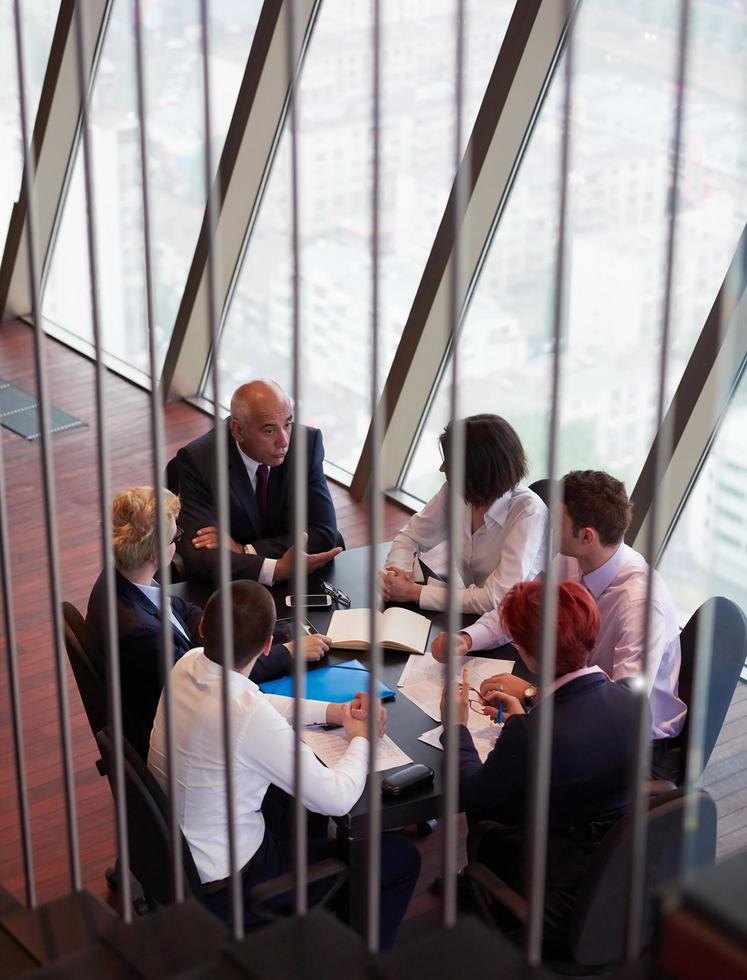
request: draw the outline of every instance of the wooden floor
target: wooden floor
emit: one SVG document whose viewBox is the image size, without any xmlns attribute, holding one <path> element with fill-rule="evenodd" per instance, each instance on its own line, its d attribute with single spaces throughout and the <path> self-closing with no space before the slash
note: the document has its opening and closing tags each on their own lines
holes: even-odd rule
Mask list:
<svg viewBox="0 0 747 980">
<path fill-rule="evenodd" d="M 60 764 L 58 714 L 51 629 L 39 446 L 3 429 L 2 440 L 11 555 L 11 584 L 22 692 L 23 735 L 30 800 L 35 879 L 40 902 L 64 894 L 70 883 Z M 85 610 L 89 590 L 101 567 L 100 514 L 96 444 L 93 364 L 50 339 L 46 345 L 52 403 L 87 422 L 90 428 L 59 434 L 53 439 L 57 549 L 63 598 Z M 109 786 L 93 767 L 97 754 L 72 676 L 65 662 L 78 810 L 77 828 L 84 884 L 101 897 L 108 895 L 103 875 L 115 855 Z M 739 686 L 704 781 L 719 807 L 719 855 L 724 855 L 747 844 L 747 684 Z M 115 376 L 108 376 L 105 413 L 110 446 L 112 490 L 154 482 L 149 433 L 149 395 Z M 3 647 L 0 666 L 0 882 L 23 899 L 24 892 L 3 628 L 0 632 Z M 16 323 L 0 326 L 0 376 L 28 391 L 35 391 L 31 330 Z M 166 408 L 166 447 L 169 454 L 210 427 L 210 418 L 184 403 Z M 344 489 L 332 486 L 339 524 L 349 547 L 369 543 L 366 508 L 352 500 Z M 441 865 L 439 832 L 421 844 L 425 864 L 412 912 L 424 911 L 435 903 L 423 890 Z M 403 523 L 405 514 L 393 504 L 386 505 L 384 535 L 388 539 Z"/>
</svg>

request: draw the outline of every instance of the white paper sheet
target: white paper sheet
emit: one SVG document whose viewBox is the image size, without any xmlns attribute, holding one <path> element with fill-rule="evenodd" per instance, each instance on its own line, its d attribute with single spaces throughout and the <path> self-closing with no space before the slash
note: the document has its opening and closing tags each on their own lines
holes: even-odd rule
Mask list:
<svg viewBox="0 0 747 980">
<path fill-rule="evenodd" d="M 440 704 L 442 685 L 437 686 L 428 681 L 418 681 L 420 682 L 409 683 L 398 692 L 404 695 L 435 721 L 441 721 Z"/>
<path fill-rule="evenodd" d="M 470 728 L 474 743 L 480 759 L 484 763 L 494 746 L 503 729 L 503 725 L 491 723 L 489 727 Z M 438 749 L 443 750 L 440 739 L 444 727 L 440 725 L 420 735 L 419 740 Z"/>
<path fill-rule="evenodd" d="M 446 681 L 446 665 L 438 663 L 429 652 L 422 655 L 410 655 L 397 683 L 400 688 L 416 683 L 427 681 L 437 686 L 440 694 Z M 459 674 L 466 667 L 470 672 L 470 684 L 478 689 L 483 680 L 500 673 L 512 673 L 515 661 L 497 660 L 475 656 L 467 656 L 459 660 Z"/>
<path fill-rule="evenodd" d="M 329 767 L 333 766 L 345 755 L 349 742 L 343 728 L 339 728 L 328 730 L 312 727 L 304 730 L 302 737 L 304 741 L 321 761 Z M 413 760 L 397 746 L 389 736 L 385 735 L 377 744 L 377 771 L 383 771 L 411 763 Z"/>
</svg>

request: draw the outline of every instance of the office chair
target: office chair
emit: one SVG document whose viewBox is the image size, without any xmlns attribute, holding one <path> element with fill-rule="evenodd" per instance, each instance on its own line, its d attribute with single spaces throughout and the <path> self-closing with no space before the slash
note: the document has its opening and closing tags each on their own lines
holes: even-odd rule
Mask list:
<svg viewBox="0 0 747 980">
<path fill-rule="evenodd" d="M 627 907 L 633 832 L 631 812 L 618 819 L 606 833 L 588 865 L 574 909 L 570 914 L 566 944 L 563 948 L 545 946 L 544 964 L 557 973 L 572 975 L 594 975 L 622 960 L 625 954 Z M 653 939 L 655 898 L 662 886 L 679 876 L 685 839 L 684 831 L 685 795 L 681 789 L 649 798 L 646 822 L 647 842 L 643 906 L 641 910 L 644 949 Z M 465 874 L 472 885 L 480 913 L 489 922 L 505 922 L 507 915 L 517 927 L 525 924 L 528 913 L 527 901 L 500 879 L 480 858 L 490 853 L 490 827 L 482 835 L 476 859 L 467 864 Z M 717 818 L 715 803 L 704 790 L 696 790 L 694 829 L 687 840 L 689 870 L 704 868 L 715 862 Z"/>
<path fill-rule="evenodd" d="M 63 601 L 64 637 L 66 650 L 93 736 L 107 724 L 108 718 L 106 687 L 102 655 L 78 609 L 70 603 Z"/>
<path fill-rule="evenodd" d="M 124 769 L 130 870 L 142 888 L 146 901 L 135 910 L 143 912 L 160 905 L 170 905 L 173 899 L 170 816 L 167 799 L 160 786 L 137 752 L 125 739 L 124 744 Z M 251 913 L 264 923 L 283 917 L 272 910 L 270 903 L 282 896 L 291 893 L 294 887 L 294 875 L 290 873 L 256 886 L 250 893 L 245 904 L 245 913 Z M 319 907 L 327 904 L 347 880 L 349 870 L 343 862 L 331 859 L 314 863 L 308 869 L 308 884 L 330 879 L 330 885 L 324 894 L 312 907 Z M 188 844 L 180 830 L 179 835 L 183 872 L 185 897 L 203 898 L 203 888 Z M 95 736 L 112 786 L 113 777 L 114 753 L 110 730 L 106 727 Z"/>
<path fill-rule="evenodd" d="M 747 619 L 740 607 L 726 597 L 719 596 L 710 598 L 695 611 L 680 634 L 681 662 L 678 690 L 679 696 L 689 708 L 692 702 L 697 650 L 699 646 L 711 648 L 710 671 L 707 686 L 707 700 L 701 759 L 697 771 L 692 774 L 695 781 L 702 774 L 718 739 L 742 669 L 747 658 Z M 690 710 L 688 710 L 683 730 L 673 741 L 682 747 L 682 767 L 678 783 L 684 782 L 686 775 L 690 733 Z"/>
<path fill-rule="evenodd" d="M 175 494 L 179 494 L 180 478 L 180 467 L 176 455 L 167 462 L 165 470 L 165 484 L 168 489 Z"/>
<path fill-rule="evenodd" d="M 529 485 L 529 489 L 533 491 L 545 504 L 549 506 L 549 501 L 551 481 L 550 479 L 544 478 L 536 481 Z"/>
</svg>

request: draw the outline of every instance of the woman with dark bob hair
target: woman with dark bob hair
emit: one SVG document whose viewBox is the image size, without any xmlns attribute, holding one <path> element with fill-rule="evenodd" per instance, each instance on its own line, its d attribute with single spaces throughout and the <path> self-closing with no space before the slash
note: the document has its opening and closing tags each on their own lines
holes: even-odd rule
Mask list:
<svg viewBox="0 0 747 980">
<path fill-rule="evenodd" d="M 582 584 L 570 581 L 559 583 L 557 596 L 555 681 L 540 694 L 554 697 L 548 834 L 547 881 L 544 930 L 546 943 L 561 947 L 586 868 L 603 835 L 627 807 L 634 761 L 637 725 L 637 698 L 626 685 L 612 682 L 599 667 L 587 665 L 599 635 L 600 615 L 593 597 Z M 497 820 L 501 826 L 477 845 L 477 857 L 517 891 L 523 892 L 524 844 L 532 746 L 538 735 L 538 713 L 486 680 L 479 699 L 470 689 L 467 669 L 457 695 L 460 809 L 465 810 L 471 831 L 478 820 Z M 501 615 L 522 660 L 533 675 L 537 672 L 541 633 L 543 582 L 533 581 L 516 584 L 501 602 Z M 470 710 L 480 710 L 480 701 L 488 705 L 483 711 L 495 717 L 499 700 L 503 704 L 505 724 L 493 750 L 482 765 L 467 725 Z"/>
<path fill-rule="evenodd" d="M 510 424 L 498 415 L 481 414 L 468 417 L 463 421 L 465 458 L 460 581 L 456 583 L 462 609 L 467 612 L 483 613 L 496 608 L 509 588 L 519 581 L 532 578 L 544 570 L 544 541 L 548 510 L 540 497 L 518 483 L 527 475 L 527 460 L 519 437 Z M 395 537 L 380 578 L 382 596 L 389 601 L 417 603 L 423 609 L 439 610 L 447 608 L 448 590 L 444 574 L 447 570 L 448 485 L 444 484 L 438 493 L 407 524 Z M 439 440 L 442 457 L 441 472 L 448 473 L 454 423 L 448 423 Z"/>
</svg>

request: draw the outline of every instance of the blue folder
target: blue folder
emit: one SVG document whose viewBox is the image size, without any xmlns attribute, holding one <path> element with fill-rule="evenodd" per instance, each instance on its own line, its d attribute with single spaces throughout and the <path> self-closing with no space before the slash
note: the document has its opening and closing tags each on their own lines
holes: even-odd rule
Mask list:
<svg viewBox="0 0 747 980">
<path fill-rule="evenodd" d="M 369 672 L 357 659 L 308 671 L 306 675 L 306 699 L 338 703 L 342 703 L 352 700 L 357 692 L 367 690 L 370 683 Z M 290 674 L 280 678 L 262 683 L 259 689 L 265 693 L 294 697 L 294 678 Z M 393 699 L 396 693 L 379 681 L 377 695 L 384 700 Z"/>
</svg>

